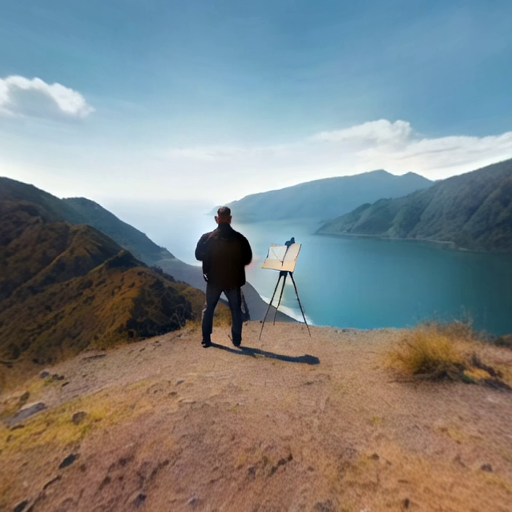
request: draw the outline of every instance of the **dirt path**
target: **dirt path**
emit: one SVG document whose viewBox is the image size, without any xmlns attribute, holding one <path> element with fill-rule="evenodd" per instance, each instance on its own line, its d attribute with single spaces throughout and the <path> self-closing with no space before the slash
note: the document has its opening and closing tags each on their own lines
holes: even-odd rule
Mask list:
<svg viewBox="0 0 512 512">
<path fill-rule="evenodd" d="M 216 330 L 212 338 L 217 347 L 202 349 L 197 331 L 166 335 L 102 354 L 88 353 L 50 369 L 65 378 L 44 387 L 32 382 L 33 394 L 50 408 L 23 423 L 23 427 L 0 430 L 0 509 L 11 511 L 19 503 L 28 500 L 25 507 L 16 511 L 189 511 L 294 511 L 317 512 L 344 511 L 512 511 L 512 395 L 466 384 L 405 383 L 384 366 L 383 353 L 400 333 L 393 330 L 358 331 L 312 327 L 312 339 L 302 325 L 266 325 L 262 340 L 258 341 L 260 323 L 249 323 L 244 329 L 244 345 L 253 349 L 238 350 L 231 346 L 227 329 Z M 492 348 L 489 355 L 512 365 L 512 351 Z M 76 412 L 87 413 L 76 425 L 71 419 Z M 58 468 L 69 455 L 69 466 Z"/>
</svg>

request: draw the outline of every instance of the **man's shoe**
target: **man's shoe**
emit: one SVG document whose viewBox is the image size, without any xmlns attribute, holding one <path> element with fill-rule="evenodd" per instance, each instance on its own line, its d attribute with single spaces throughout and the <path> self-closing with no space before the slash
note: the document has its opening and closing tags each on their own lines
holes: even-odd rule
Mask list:
<svg viewBox="0 0 512 512">
<path fill-rule="evenodd" d="M 232 342 L 235 347 L 240 347 L 241 343 L 241 340 L 237 340 L 233 339 Z"/>
<path fill-rule="evenodd" d="M 203 340 L 202 343 L 201 342 L 203 348 L 207 348 L 212 346 L 212 342 L 209 340 Z"/>
</svg>

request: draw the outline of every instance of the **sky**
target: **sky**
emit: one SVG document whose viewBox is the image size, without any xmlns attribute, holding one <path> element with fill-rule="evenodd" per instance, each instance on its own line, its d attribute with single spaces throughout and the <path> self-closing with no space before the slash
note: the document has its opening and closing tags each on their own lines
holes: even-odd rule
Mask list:
<svg viewBox="0 0 512 512">
<path fill-rule="evenodd" d="M 227 0 L 0 0 L 0 175 L 33 184 L 60 197 L 84 196 L 104 204 L 159 203 L 210 205 L 220 204 L 254 193 L 321 178 L 385 169 L 395 174 L 416 172 L 431 179 L 440 179 L 512 157 L 512 2 L 508 0 L 345 0 L 261 0 L 254 2 Z"/>
</svg>

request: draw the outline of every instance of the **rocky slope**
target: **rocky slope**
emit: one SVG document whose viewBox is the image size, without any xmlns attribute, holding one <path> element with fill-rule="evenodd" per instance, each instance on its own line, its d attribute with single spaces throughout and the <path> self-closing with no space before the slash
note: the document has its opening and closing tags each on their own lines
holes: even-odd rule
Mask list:
<svg viewBox="0 0 512 512">
<path fill-rule="evenodd" d="M 127 511 L 294 511 L 317 512 L 444 511 L 451 512 L 484 511 L 509 512 L 512 495 L 512 445 L 510 437 L 512 395 L 492 389 L 459 383 L 407 382 L 387 368 L 385 354 L 401 332 L 393 330 L 359 331 L 313 327 L 311 339 L 303 325 L 267 325 L 259 342 L 260 323 L 250 323 L 244 327 L 244 350 L 231 347 L 228 328 L 214 330 L 215 348 L 201 349 L 199 332 L 189 331 L 169 334 L 105 352 L 89 352 L 50 368 L 46 379 L 35 378 L 4 399 L 0 432 L 0 511 L 74 512 Z M 489 346 L 485 358 L 496 366 L 512 369 L 512 351 Z M 29 418 L 16 419 L 14 406 L 22 401 L 43 404 L 47 408 Z"/>
<path fill-rule="evenodd" d="M 512 252 L 512 159 L 438 182 L 431 187 L 398 199 L 382 199 L 372 204 L 364 204 L 351 212 L 327 223 L 318 230 L 319 234 L 377 236 L 387 238 L 399 238 L 425 240 L 444 242 L 459 248 L 475 250 Z"/>
<path fill-rule="evenodd" d="M 0 388 L 19 379 L 27 372 L 33 372 L 39 366 L 61 360 L 92 346 L 109 346 L 116 343 L 160 334 L 183 327 L 187 320 L 199 318 L 204 296 L 200 291 L 148 268 L 115 242 L 90 226 L 55 221 L 55 213 L 36 203 L 0 199 L 0 349 Z M 220 315 L 226 311 L 221 307 Z"/>
</svg>

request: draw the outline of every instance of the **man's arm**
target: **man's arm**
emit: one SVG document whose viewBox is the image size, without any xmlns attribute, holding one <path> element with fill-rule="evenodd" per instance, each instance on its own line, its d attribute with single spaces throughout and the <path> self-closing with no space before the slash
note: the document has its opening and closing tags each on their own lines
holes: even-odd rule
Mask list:
<svg viewBox="0 0 512 512">
<path fill-rule="evenodd" d="M 207 233 L 203 235 L 202 236 L 199 240 L 196 247 L 195 254 L 196 259 L 200 261 L 203 261 L 206 255 L 207 245 L 207 241 L 209 237 L 209 233 Z"/>
<path fill-rule="evenodd" d="M 252 260 L 252 250 L 249 243 L 247 239 L 242 235 L 241 240 L 242 238 L 242 254 L 244 265 L 245 266 L 250 264 Z"/>
</svg>

